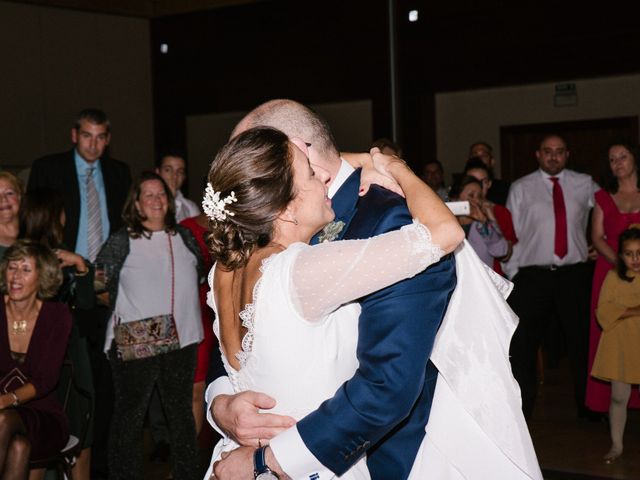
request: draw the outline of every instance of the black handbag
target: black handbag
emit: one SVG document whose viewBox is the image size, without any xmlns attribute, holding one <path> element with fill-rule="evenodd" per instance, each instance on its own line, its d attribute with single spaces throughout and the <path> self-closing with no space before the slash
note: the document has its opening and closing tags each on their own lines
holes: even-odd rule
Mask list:
<svg viewBox="0 0 640 480">
<path fill-rule="evenodd" d="M 14 391 L 29 382 L 28 381 L 27 377 L 23 374 L 19 368 L 16 367 L 9 371 L 6 375 L 0 379 L 0 391 L 3 394 L 7 394 Z"/>
</svg>

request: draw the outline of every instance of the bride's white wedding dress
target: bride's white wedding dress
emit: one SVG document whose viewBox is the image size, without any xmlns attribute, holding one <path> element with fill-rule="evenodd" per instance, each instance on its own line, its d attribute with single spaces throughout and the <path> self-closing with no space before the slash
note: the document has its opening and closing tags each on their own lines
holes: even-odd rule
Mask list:
<svg viewBox="0 0 640 480">
<path fill-rule="evenodd" d="M 352 376 L 357 368 L 356 349 L 360 306 L 352 300 L 414 275 L 440 259 L 442 251 L 430 242 L 430 234 L 424 226 L 415 223 L 399 230 L 366 240 L 341 241 L 313 246 L 297 243 L 265 260 L 261 268 L 262 276 L 254 288 L 253 303 L 246 306 L 240 315 L 248 332 L 243 339 L 241 352 L 234 352 L 242 367 L 238 370 L 232 369 L 223 351 L 223 362 L 235 392 L 250 390 L 263 392 L 277 399 L 277 406 L 269 412 L 285 414 L 299 419 L 314 410 L 325 400 L 333 396 L 338 387 Z M 412 479 L 504 478 L 542 478 L 535 475 L 537 464 L 524 422 L 504 425 L 520 414 L 518 405 L 513 405 L 515 380 L 503 367 L 495 369 L 491 362 L 495 360 L 510 366 L 506 354 L 515 323 L 512 317 L 476 320 L 479 310 L 472 308 L 473 317 L 457 318 L 448 313 L 438 335 L 432 358 L 442 371 L 437 386 L 429 427 L 411 474 Z M 459 292 L 467 291 L 493 302 L 506 304 L 482 263 L 468 245 L 461 258 L 464 270 L 476 270 L 472 275 L 457 266 L 458 284 L 448 311 L 457 310 L 461 299 Z M 340 479 L 357 480 L 370 478 L 364 457 Z M 206 478 L 211 474 L 211 466 L 221 453 L 238 447 L 232 440 L 223 439 L 216 446 Z M 487 370 L 482 391 L 475 390 L 477 382 L 466 380 L 477 370 Z M 462 289 L 461 285 L 469 275 L 479 291 Z M 499 411 L 495 418 L 476 405 L 487 405 L 491 413 L 495 406 Z M 487 332 L 477 331 L 488 326 L 493 330 L 489 332 L 490 342 L 482 344 Z M 469 395 L 468 403 L 457 400 L 460 390 Z M 461 463 L 456 452 L 464 452 L 470 459 Z M 487 422 L 498 422 L 497 427 L 485 432 Z M 220 326 L 216 318 L 213 330 L 220 339 Z M 462 351 L 467 340 L 471 340 L 472 352 Z M 215 302 L 210 292 L 208 302 L 217 314 Z M 492 389 L 497 386 L 502 389 L 492 401 Z M 501 346 L 497 352 L 486 354 L 485 349 L 496 350 L 496 345 Z M 208 280 L 213 291 L 213 268 Z M 481 359 L 477 366 L 465 362 Z M 502 445 L 514 441 L 520 442 L 516 446 Z M 508 283 L 496 280 L 505 290 Z M 493 438 L 504 434 L 504 440 Z M 515 384 L 515 397 L 520 398 Z M 523 462 L 527 464 L 524 469 L 518 466 Z M 503 401 L 511 402 L 506 409 Z M 524 470 L 535 472 L 529 476 Z"/>
<path fill-rule="evenodd" d="M 509 347 L 518 319 L 506 302 L 513 285 L 493 271 L 481 261 L 467 240 L 455 250 L 457 284 L 436 337 L 430 358 L 439 372 L 425 437 L 416 458 L 409 480 L 423 480 L 429 478 L 440 480 L 542 480 L 542 476 L 521 407 L 520 389 L 512 374 L 509 359 Z"/>
<path fill-rule="evenodd" d="M 416 274 L 441 258 L 442 250 L 431 243 L 429 231 L 418 222 L 370 239 L 329 242 L 313 246 L 301 243 L 292 244 L 284 251 L 267 258 L 261 268 L 262 276 L 255 285 L 252 304 L 246 306 L 240 316 L 248 332 L 242 341 L 242 352 L 222 352 L 223 363 L 235 392 L 250 390 L 264 392 L 277 400 L 277 406 L 269 412 L 285 414 L 300 419 L 317 408 L 325 400 L 332 397 L 340 385 L 353 376 L 358 366 L 356 351 L 360 306 L 350 301 Z M 370 479 L 363 457 L 342 479 Z M 219 458 L 221 452 L 235 448 L 237 444 L 223 438 L 214 449 L 212 462 Z M 228 354 L 236 354 L 241 366 L 240 370 L 233 369 L 227 360 Z M 215 302 L 210 292 L 208 302 L 218 316 Z M 216 318 L 213 330 L 220 339 L 219 324 Z M 213 275 L 209 275 L 211 290 Z"/>
</svg>

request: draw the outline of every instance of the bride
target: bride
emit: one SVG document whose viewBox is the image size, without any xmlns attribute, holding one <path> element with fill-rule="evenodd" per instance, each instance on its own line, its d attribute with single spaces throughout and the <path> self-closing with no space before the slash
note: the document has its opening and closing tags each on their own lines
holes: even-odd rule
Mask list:
<svg viewBox="0 0 640 480">
<path fill-rule="evenodd" d="M 542 478 L 521 411 L 519 392 L 508 362 L 508 348 L 517 320 L 504 301 L 511 285 L 486 269 L 468 244 L 460 244 L 464 236 L 455 218 L 435 193 L 415 176 L 402 160 L 378 154 L 358 158 L 364 171 L 381 173 L 399 184 L 415 222 L 401 229 L 365 240 L 338 241 L 308 246 L 311 237 L 334 218 L 323 179 L 313 175 L 305 143 L 270 127 L 252 128 L 234 138 L 222 149 L 212 164 L 204 207 L 211 220 L 210 248 L 217 262 L 210 274 L 210 304 L 216 312 L 215 332 L 219 339 L 225 367 L 235 393 L 250 390 L 265 393 L 278 400 L 271 412 L 300 419 L 331 397 L 342 383 L 352 377 L 358 366 L 356 357 L 359 305 L 353 300 L 419 273 L 455 249 L 457 285 L 430 356 L 439 371 L 429 424 L 409 478 L 461 479 L 466 478 Z M 213 464 L 239 446 L 226 437 L 217 444 L 206 478 L 213 478 Z M 339 478 L 351 480 L 370 478 L 364 457 Z"/>
<path fill-rule="evenodd" d="M 337 241 L 308 246 L 311 237 L 334 218 L 325 184 L 310 167 L 305 143 L 271 128 L 253 128 L 239 135 L 223 148 L 212 165 L 205 207 L 212 218 L 210 246 L 217 263 L 211 273 L 212 303 L 217 319 L 214 328 L 220 341 L 224 364 L 235 391 L 253 390 L 264 392 L 279 400 L 275 412 L 299 419 L 315 409 L 355 372 L 357 365 L 356 355 L 358 308 L 356 304 L 338 310 L 339 306 L 418 273 L 447 253 L 452 252 L 465 236 L 456 219 L 432 190 L 416 177 L 401 159 L 383 156 L 364 162 L 395 180 L 404 192 L 414 223 L 399 230 L 366 240 Z M 365 461 L 360 461 L 344 478 L 368 478 Z M 214 461 L 222 451 L 237 447 L 229 442 L 219 444 L 214 453 Z"/>
</svg>

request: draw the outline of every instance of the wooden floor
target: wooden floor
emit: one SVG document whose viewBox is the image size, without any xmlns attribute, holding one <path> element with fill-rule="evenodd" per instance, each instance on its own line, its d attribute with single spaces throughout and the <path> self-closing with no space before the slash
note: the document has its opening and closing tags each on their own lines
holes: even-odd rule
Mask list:
<svg viewBox="0 0 640 480">
<path fill-rule="evenodd" d="M 640 480 L 640 411 L 630 410 L 625 435 L 625 452 L 619 461 L 610 465 L 605 464 L 601 457 L 610 449 L 608 425 L 605 421 L 597 423 L 578 418 L 575 410 L 569 373 L 563 361 L 558 368 L 546 369 L 544 382 L 541 386 L 540 393 L 533 419 L 529 426 L 540 464 L 543 470 L 544 478 L 548 480 L 592 480 L 619 479 Z M 165 480 L 171 470 L 167 463 L 147 463 L 145 479 Z M 204 474 L 207 452 L 201 450 L 201 462 Z M 150 442 L 147 435 L 145 457 L 149 458 Z"/>
<path fill-rule="evenodd" d="M 162 463 L 148 461 L 152 450 L 152 443 L 149 431 L 145 430 L 144 444 L 145 448 L 145 457 L 146 463 L 144 467 L 145 471 L 144 480 L 170 480 L 171 467 L 168 462 Z M 203 478 L 208 466 L 212 451 L 218 438 L 215 433 L 210 431 L 201 436 L 199 444 L 199 456 L 198 461 Z"/>
<path fill-rule="evenodd" d="M 529 426 L 540 464 L 546 479 L 588 480 L 611 479 L 640 479 L 640 411 L 630 409 L 624 438 L 625 452 L 618 462 L 606 465 L 602 458 L 610 446 L 608 424 L 605 422 L 595 423 L 582 419 L 578 419 L 574 403 L 569 372 L 563 361 L 558 368 L 546 369 L 544 382 L 541 387 L 534 417 Z"/>
</svg>

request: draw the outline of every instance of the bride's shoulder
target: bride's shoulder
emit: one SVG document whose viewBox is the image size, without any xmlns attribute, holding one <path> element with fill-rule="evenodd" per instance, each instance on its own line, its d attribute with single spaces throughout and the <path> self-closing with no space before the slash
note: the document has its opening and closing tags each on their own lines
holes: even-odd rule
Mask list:
<svg viewBox="0 0 640 480">
<path fill-rule="evenodd" d="M 269 273 L 278 275 L 278 271 L 283 274 L 289 272 L 291 267 L 295 262 L 300 252 L 307 249 L 312 248 L 309 244 L 298 242 L 290 245 L 287 248 L 269 252 L 256 258 L 253 268 L 263 274 Z"/>
<path fill-rule="evenodd" d="M 301 251 L 306 250 L 312 248 L 310 245 L 302 242 L 297 242 L 291 244 L 284 249 L 271 255 L 264 259 L 262 263 L 269 263 L 286 264 L 292 262 L 297 256 Z"/>
</svg>

